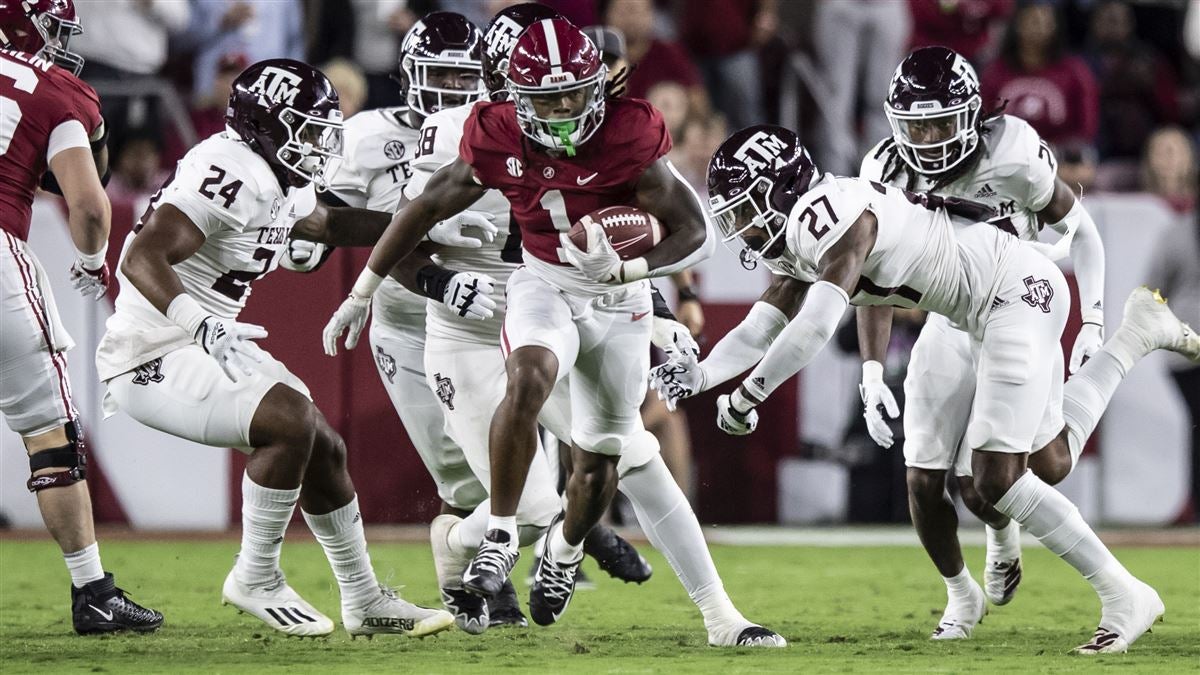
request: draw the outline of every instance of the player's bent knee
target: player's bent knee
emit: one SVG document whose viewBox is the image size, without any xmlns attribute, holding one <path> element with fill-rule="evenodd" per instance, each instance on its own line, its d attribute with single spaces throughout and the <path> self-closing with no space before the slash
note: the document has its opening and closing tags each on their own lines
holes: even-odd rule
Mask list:
<svg viewBox="0 0 1200 675">
<path fill-rule="evenodd" d="M 946 472 L 942 470 L 933 470 L 910 467 L 906 473 L 906 481 L 910 495 L 920 504 L 943 500 L 945 489 L 945 480 Z"/>
<path fill-rule="evenodd" d="M 299 455 L 306 462 L 311 454 L 317 430 L 319 414 L 312 402 L 302 394 L 289 386 L 280 383 L 273 386 L 260 404 L 253 417 L 250 432 L 251 445 L 257 448 L 268 446 L 285 449 L 291 454 Z"/>
<path fill-rule="evenodd" d="M 315 426 L 310 461 L 318 461 L 331 468 L 339 469 L 346 466 L 347 450 L 345 443 L 341 436 L 322 419 L 318 419 Z"/>
<path fill-rule="evenodd" d="M 31 475 L 27 483 L 28 490 L 35 493 L 47 489 L 59 487 L 68 487 L 86 478 L 86 457 L 83 445 L 79 438 L 75 423 L 71 421 L 64 425 L 67 441 L 66 445 L 32 451 L 29 456 Z"/>
<path fill-rule="evenodd" d="M 1066 446 L 1055 441 L 1040 451 L 1030 456 L 1029 461 L 1029 469 L 1043 481 L 1050 485 L 1056 485 L 1066 478 L 1074 467 L 1069 450 Z"/>
<path fill-rule="evenodd" d="M 974 484 L 975 490 L 980 498 L 991 504 L 999 502 L 1009 490 L 1017 478 L 1002 472 L 993 472 L 983 473 L 978 471 L 974 477 Z"/>
<path fill-rule="evenodd" d="M 989 504 L 980 494 L 975 487 L 973 477 L 959 477 L 960 496 L 964 504 L 971 513 L 982 519 L 987 512 L 987 508 Z"/>
</svg>

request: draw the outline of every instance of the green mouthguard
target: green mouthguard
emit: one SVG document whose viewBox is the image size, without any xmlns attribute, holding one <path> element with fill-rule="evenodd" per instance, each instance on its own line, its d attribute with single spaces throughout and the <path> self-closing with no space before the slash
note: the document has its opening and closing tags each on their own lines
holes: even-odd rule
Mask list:
<svg viewBox="0 0 1200 675">
<path fill-rule="evenodd" d="M 550 122 L 548 125 L 551 131 L 558 136 L 560 140 L 563 144 L 568 157 L 574 157 L 577 153 L 574 145 L 570 138 L 570 134 L 576 130 L 578 124 L 574 121 L 565 121 L 563 122 Z"/>
</svg>

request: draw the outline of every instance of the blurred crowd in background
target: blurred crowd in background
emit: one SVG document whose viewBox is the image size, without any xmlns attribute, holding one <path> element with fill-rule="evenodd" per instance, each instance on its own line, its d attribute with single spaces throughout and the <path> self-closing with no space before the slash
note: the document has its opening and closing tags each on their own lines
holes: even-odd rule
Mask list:
<svg viewBox="0 0 1200 675">
<path fill-rule="evenodd" d="M 1083 195 L 1107 192 L 1145 192 L 1161 198 L 1187 224 L 1164 254 L 1176 254 L 1179 270 L 1164 271 L 1163 286 L 1175 285 L 1184 319 L 1200 325 L 1200 225 L 1194 215 L 1197 197 L 1197 148 L 1200 143 L 1200 0 L 543 0 L 578 26 L 608 26 L 605 54 L 631 68 L 627 94 L 648 99 L 663 112 L 675 143 L 671 159 L 702 196 L 709 155 L 731 131 L 754 123 L 773 122 L 797 129 L 824 171 L 856 176 L 863 153 L 891 132 L 882 106 L 895 65 L 912 49 L 933 44 L 952 47 L 974 63 L 981 80 L 985 110 L 1005 106 L 1006 112 L 1026 119 L 1057 152 L 1060 177 Z M 194 142 L 222 129 L 231 80 L 248 64 L 273 56 L 303 59 L 322 68 L 338 88 L 346 118 L 363 109 L 403 104 L 403 95 L 394 79 L 402 36 L 426 11 L 460 11 L 483 29 L 493 14 L 514 1 L 492 0 L 86 0 L 76 3 L 85 33 L 71 44 L 88 60 L 82 76 L 99 90 L 111 131 L 114 217 L 136 218 L 175 162 Z M 887 478 L 899 490 L 890 504 L 873 489 L 861 519 L 904 519 L 903 482 Z M 1176 374 L 1193 416 L 1200 401 L 1200 368 Z M 903 314 L 892 347 L 906 354 L 923 318 Z M 844 350 L 857 350 L 852 322 L 838 340 Z M 687 488 L 687 469 L 677 476 Z"/>
</svg>

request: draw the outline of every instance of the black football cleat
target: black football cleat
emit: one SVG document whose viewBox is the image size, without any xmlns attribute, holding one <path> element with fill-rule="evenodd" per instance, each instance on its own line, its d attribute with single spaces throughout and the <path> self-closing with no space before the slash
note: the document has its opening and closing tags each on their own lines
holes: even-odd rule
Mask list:
<svg viewBox="0 0 1200 675">
<path fill-rule="evenodd" d="M 478 551 L 463 573 L 463 585 L 466 590 L 484 598 L 491 598 L 500 593 L 507 581 L 519 557 L 519 552 L 511 542 L 509 534 L 502 530 L 494 529 L 486 532 Z"/>
<path fill-rule="evenodd" d="M 647 560 L 630 544 L 609 527 L 597 524 L 583 541 L 583 551 L 596 560 L 600 568 L 613 577 L 626 582 L 643 583 L 651 577 L 653 569 Z"/>
<path fill-rule="evenodd" d="M 490 627 L 528 627 L 528 622 L 520 607 L 514 586 L 509 579 L 497 595 L 487 600 L 487 607 Z"/>
<path fill-rule="evenodd" d="M 529 601 L 530 617 L 539 625 L 546 626 L 555 623 L 566 610 L 575 590 L 576 576 L 582 561 L 582 554 L 578 560 L 570 562 L 560 562 L 553 558 L 550 545 L 551 534 L 556 527 L 562 528 L 561 516 L 547 531 L 540 557 L 534 572 L 534 580 L 530 592 Z"/>
<path fill-rule="evenodd" d="M 82 588 L 71 587 L 73 625 L 76 632 L 80 635 L 109 633 L 127 630 L 138 632 L 153 632 L 162 625 L 164 618 L 160 612 L 139 605 L 128 598 L 123 590 L 115 586 L 114 576 L 107 572 L 104 577 L 87 584 Z"/>
</svg>

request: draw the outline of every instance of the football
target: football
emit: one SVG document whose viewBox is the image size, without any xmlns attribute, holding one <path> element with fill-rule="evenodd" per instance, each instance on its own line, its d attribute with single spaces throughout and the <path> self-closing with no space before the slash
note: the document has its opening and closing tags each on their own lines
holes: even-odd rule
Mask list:
<svg viewBox="0 0 1200 675">
<path fill-rule="evenodd" d="M 653 215 L 636 208 L 627 206 L 612 206 L 596 210 L 586 215 L 573 225 L 569 232 L 570 239 L 581 250 L 587 251 L 587 237 L 585 225 L 591 222 L 599 222 L 614 249 L 622 260 L 627 260 L 644 255 L 654 247 L 665 236 L 665 230 Z"/>
</svg>

